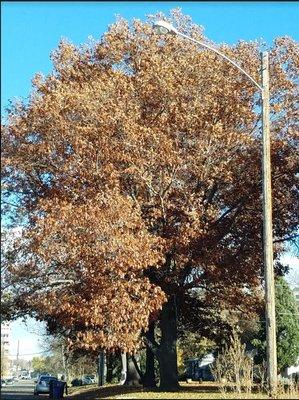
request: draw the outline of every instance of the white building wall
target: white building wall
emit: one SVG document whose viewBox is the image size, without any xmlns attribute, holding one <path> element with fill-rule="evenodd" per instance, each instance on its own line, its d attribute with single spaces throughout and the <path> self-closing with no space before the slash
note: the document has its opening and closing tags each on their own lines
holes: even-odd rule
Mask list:
<svg viewBox="0 0 299 400">
<path fill-rule="evenodd" d="M 4 322 L 6 323 L 1 323 L 1 345 L 3 346 L 5 354 L 7 354 L 9 357 L 10 352 L 11 340 L 11 327 L 9 322 Z"/>
<path fill-rule="evenodd" d="M 293 292 L 296 302 L 298 310 L 299 310 L 299 287 L 295 287 L 293 290 Z"/>
</svg>

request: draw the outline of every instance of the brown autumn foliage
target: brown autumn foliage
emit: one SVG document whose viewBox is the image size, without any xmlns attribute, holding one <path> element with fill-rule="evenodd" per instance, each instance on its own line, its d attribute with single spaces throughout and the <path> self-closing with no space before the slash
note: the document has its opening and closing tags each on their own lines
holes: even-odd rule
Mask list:
<svg viewBox="0 0 299 400">
<path fill-rule="evenodd" d="M 261 142 L 260 95 L 250 81 L 231 65 L 214 54 L 176 36 L 159 37 L 152 28 L 152 16 L 147 22 L 118 20 L 100 40 L 81 46 L 62 41 L 52 55 L 54 70 L 48 77 L 36 75 L 29 101 L 14 104 L 9 111 L 3 129 L 3 179 L 7 201 L 17 204 L 15 224 L 23 224 L 24 237 L 16 244 L 15 259 L 9 263 L 7 280 L 14 285 L 15 307 L 35 314 L 40 319 L 54 318 L 66 327 L 77 326 L 77 338 L 83 346 L 134 350 L 138 344 L 140 331 L 147 328 L 150 316 L 156 315 L 168 296 L 174 295 L 182 299 L 195 288 L 200 288 L 205 302 L 220 308 L 239 306 L 246 314 L 256 307 L 262 275 Z M 298 225 L 298 156 L 298 110 L 296 103 L 298 92 L 298 44 L 289 38 L 279 38 L 270 50 L 271 126 L 273 177 L 273 223 L 276 261 L 283 248 L 284 240 L 292 234 Z M 256 80 L 260 81 L 259 42 L 240 42 L 234 46 L 222 45 L 219 50 L 237 62 Z M 201 29 L 175 9 L 170 19 L 179 30 L 199 40 L 207 41 Z M 56 279 L 72 280 L 68 285 L 53 285 Z"/>
</svg>

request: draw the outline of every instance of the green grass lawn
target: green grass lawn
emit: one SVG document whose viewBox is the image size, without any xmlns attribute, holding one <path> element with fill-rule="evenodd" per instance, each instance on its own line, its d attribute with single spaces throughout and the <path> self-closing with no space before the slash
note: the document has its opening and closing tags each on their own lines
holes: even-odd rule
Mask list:
<svg viewBox="0 0 299 400">
<path fill-rule="evenodd" d="M 261 399 L 268 399 L 267 395 L 263 393 L 243 393 L 239 394 L 231 392 L 225 393 L 221 393 L 218 388 L 217 384 L 213 383 L 204 383 L 200 384 L 194 383 L 181 383 L 181 390 L 177 392 L 160 392 L 157 390 L 146 390 L 142 388 L 130 387 L 115 385 L 109 385 L 100 388 L 90 387 L 84 387 L 73 392 L 67 399 L 72 400 L 89 400 L 112 399 L 191 399 Z M 282 394 L 277 397 L 279 399 L 299 399 L 299 392 L 295 393 L 289 394 Z"/>
</svg>

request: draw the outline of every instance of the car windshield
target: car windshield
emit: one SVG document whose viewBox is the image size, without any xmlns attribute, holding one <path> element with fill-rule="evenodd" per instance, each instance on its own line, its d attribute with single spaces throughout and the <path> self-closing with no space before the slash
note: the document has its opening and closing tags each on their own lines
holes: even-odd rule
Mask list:
<svg viewBox="0 0 299 400">
<path fill-rule="evenodd" d="M 48 376 L 44 376 L 46 377 L 41 377 L 40 380 L 40 382 L 44 381 L 45 382 L 49 382 L 51 380 L 57 380 L 57 379 L 56 377 Z"/>
</svg>

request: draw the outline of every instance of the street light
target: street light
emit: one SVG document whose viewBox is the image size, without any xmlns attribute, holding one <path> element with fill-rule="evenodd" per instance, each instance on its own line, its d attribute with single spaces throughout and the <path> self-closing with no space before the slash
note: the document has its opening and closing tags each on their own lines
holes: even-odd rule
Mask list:
<svg viewBox="0 0 299 400">
<path fill-rule="evenodd" d="M 179 31 L 172 25 L 166 21 L 162 21 L 162 20 L 160 21 L 156 21 L 154 24 L 155 31 L 159 34 L 169 34 L 180 35 Z"/>
<path fill-rule="evenodd" d="M 263 234 L 265 293 L 266 311 L 267 358 L 267 375 L 271 395 L 275 395 L 277 388 L 277 365 L 276 342 L 275 298 L 274 274 L 273 265 L 273 248 L 272 225 L 272 206 L 271 183 L 271 171 L 269 113 L 269 61 L 268 52 L 261 52 L 261 70 L 262 86 L 257 82 L 244 70 L 239 65 L 216 49 L 209 45 L 192 38 L 180 32 L 168 22 L 160 20 L 154 23 L 154 27 L 157 33 L 162 34 L 171 34 L 180 36 L 212 51 L 233 65 L 239 70 L 259 89 L 262 99 L 262 170 L 263 192 Z"/>
</svg>

